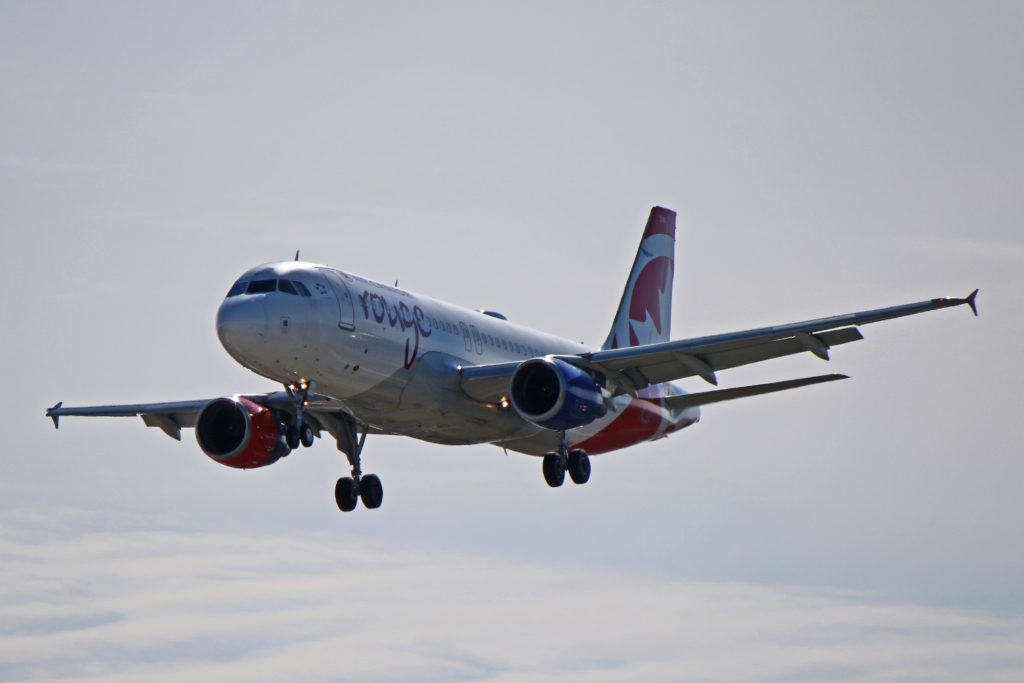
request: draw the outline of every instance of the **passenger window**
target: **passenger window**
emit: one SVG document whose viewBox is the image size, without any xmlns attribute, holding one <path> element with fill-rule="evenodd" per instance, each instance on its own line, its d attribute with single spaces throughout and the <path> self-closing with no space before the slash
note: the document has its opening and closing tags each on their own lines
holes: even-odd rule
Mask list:
<svg viewBox="0 0 1024 683">
<path fill-rule="evenodd" d="M 232 297 L 240 295 L 245 292 L 248 285 L 248 283 L 240 281 L 236 281 L 228 292 L 227 297 Z"/>
<path fill-rule="evenodd" d="M 298 293 L 291 281 L 283 279 L 278 281 L 278 291 L 280 291 L 292 295 L 298 295 Z"/>
<path fill-rule="evenodd" d="M 274 291 L 276 287 L 276 280 L 256 280 L 249 283 L 246 292 L 249 294 L 265 293 Z"/>
<path fill-rule="evenodd" d="M 292 283 L 296 289 L 299 295 L 306 297 L 311 297 L 311 294 L 306 286 L 302 282 L 298 281 L 292 281 Z"/>
</svg>

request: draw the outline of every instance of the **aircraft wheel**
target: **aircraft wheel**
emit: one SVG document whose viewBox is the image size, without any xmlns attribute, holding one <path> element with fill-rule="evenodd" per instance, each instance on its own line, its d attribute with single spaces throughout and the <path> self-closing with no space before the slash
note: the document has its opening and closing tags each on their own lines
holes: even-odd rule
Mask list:
<svg viewBox="0 0 1024 683">
<path fill-rule="evenodd" d="M 560 454 L 550 453 L 544 456 L 543 463 L 543 472 L 545 480 L 550 487 L 559 487 L 564 483 L 566 467 Z"/>
<path fill-rule="evenodd" d="M 293 425 L 287 427 L 285 431 L 285 440 L 290 450 L 294 450 L 298 448 L 300 444 L 300 437 L 299 430 Z"/>
<path fill-rule="evenodd" d="M 591 466 L 589 457 L 585 451 L 581 450 L 574 450 L 569 453 L 568 466 L 569 475 L 575 484 L 584 484 L 589 480 L 591 472 Z"/>
<path fill-rule="evenodd" d="M 335 492 L 336 503 L 341 511 L 348 512 L 354 510 L 358 501 L 358 488 L 355 481 L 350 477 L 342 477 L 337 482 Z"/>
<path fill-rule="evenodd" d="M 308 423 L 303 423 L 301 427 L 298 430 L 298 436 L 299 440 L 304 447 L 309 447 L 313 445 L 315 436 L 312 428 Z"/>
<path fill-rule="evenodd" d="M 379 508 L 382 503 L 383 493 L 381 481 L 375 474 L 369 474 L 361 477 L 359 485 L 359 494 L 365 507 L 369 509 L 374 509 Z"/>
</svg>

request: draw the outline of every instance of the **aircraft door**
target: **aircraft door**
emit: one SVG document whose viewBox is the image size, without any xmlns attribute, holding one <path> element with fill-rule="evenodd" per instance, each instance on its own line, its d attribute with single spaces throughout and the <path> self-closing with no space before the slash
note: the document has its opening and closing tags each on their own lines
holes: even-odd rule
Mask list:
<svg viewBox="0 0 1024 683">
<path fill-rule="evenodd" d="M 320 268 L 319 271 L 324 275 L 334 292 L 338 303 L 339 313 L 339 319 L 338 326 L 343 329 L 350 330 L 354 330 L 354 303 L 350 291 L 341 276 L 335 271 L 330 269 Z"/>
<path fill-rule="evenodd" d="M 475 344 L 476 350 L 478 354 L 483 354 L 483 340 L 481 335 L 475 325 L 471 324 L 469 326 Z"/>
<path fill-rule="evenodd" d="M 459 325 L 461 331 L 465 346 L 466 351 L 472 352 L 473 348 L 473 343 L 471 334 L 469 328 L 465 323 L 460 321 Z"/>
</svg>

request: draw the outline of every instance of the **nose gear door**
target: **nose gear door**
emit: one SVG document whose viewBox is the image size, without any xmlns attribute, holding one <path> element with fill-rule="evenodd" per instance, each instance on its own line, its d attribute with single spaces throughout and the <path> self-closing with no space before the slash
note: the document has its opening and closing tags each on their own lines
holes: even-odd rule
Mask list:
<svg viewBox="0 0 1024 683">
<path fill-rule="evenodd" d="M 342 277 L 337 272 L 330 269 L 322 268 L 317 269 L 322 273 L 328 282 L 336 297 L 339 309 L 339 319 L 338 326 L 343 329 L 350 330 L 354 330 L 354 303 L 350 292 Z"/>
</svg>

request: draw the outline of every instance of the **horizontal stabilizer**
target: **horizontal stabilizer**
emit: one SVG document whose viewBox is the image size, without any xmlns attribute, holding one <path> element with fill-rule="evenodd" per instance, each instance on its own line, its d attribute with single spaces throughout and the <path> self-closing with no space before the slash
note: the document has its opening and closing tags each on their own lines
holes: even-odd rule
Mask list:
<svg viewBox="0 0 1024 683">
<path fill-rule="evenodd" d="M 727 389 L 713 390 L 669 397 L 663 400 L 667 407 L 677 409 L 703 405 L 728 400 L 764 394 L 848 378 L 848 376 L 839 374 L 824 375 L 749 386 Z"/>
</svg>

